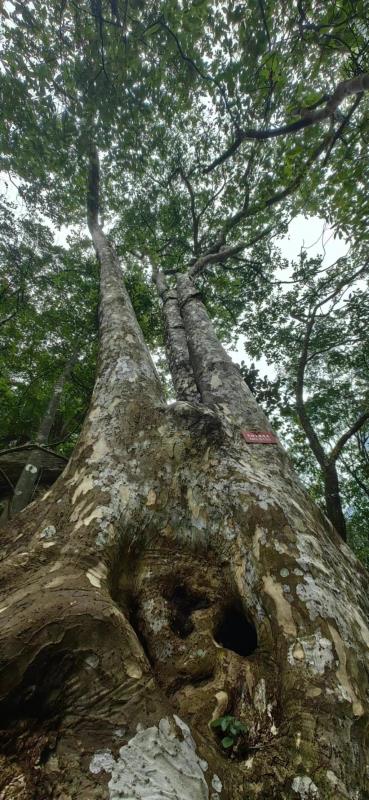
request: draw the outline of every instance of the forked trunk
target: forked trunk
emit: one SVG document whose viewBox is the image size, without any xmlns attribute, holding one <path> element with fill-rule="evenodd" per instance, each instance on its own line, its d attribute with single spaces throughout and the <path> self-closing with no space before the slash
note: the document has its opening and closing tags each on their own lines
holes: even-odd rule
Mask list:
<svg viewBox="0 0 369 800">
<path fill-rule="evenodd" d="M 191 363 L 202 403 L 179 402 L 165 406 L 160 385 L 124 286 L 118 261 L 91 211 L 90 228 L 101 266 L 100 359 L 91 407 L 78 444 L 67 469 L 43 500 L 13 521 L 4 537 L 1 575 L 1 692 L 2 752 L 0 794 L 4 799 L 127 800 L 247 800 L 329 798 L 360 800 L 369 797 L 367 759 L 368 693 L 368 598 L 366 573 L 303 491 L 279 444 L 247 444 L 240 429 L 265 430 L 267 422 L 216 338 L 195 288 L 185 279 L 179 281 L 178 293 Z M 210 721 L 229 716 L 222 734 Z"/>
</svg>

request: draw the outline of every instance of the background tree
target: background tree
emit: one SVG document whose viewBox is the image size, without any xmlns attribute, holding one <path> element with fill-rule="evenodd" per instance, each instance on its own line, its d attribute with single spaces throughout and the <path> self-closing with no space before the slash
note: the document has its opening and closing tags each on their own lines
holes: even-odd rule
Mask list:
<svg viewBox="0 0 369 800">
<path fill-rule="evenodd" d="M 279 397 L 273 398 L 274 408 L 278 404 L 283 416 L 285 434 L 295 457 L 297 467 L 316 487 L 315 492 L 317 499 L 323 494 L 327 516 L 342 536 L 346 539 L 346 522 L 343 512 L 337 467 L 340 463 L 343 480 L 347 480 L 346 512 L 351 521 L 351 531 L 355 540 L 352 525 L 352 490 L 356 464 L 358 475 L 366 468 L 365 447 L 358 448 L 355 438 L 357 434 L 365 439 L 369 416 L 367 359 L 368 343 L 367 336 L 368 326 L 366 298 L 368 268 L 364 256 L 357 250 L 354 255 L 341 258 L 329 267 L 322 265 L 321 259 L 309 259 L 303 251 L 299 262 L 293 266 L 289 281 L 275 284 L 267 300 L 257 308 L 249 306 L 242 328 L 247 334 L 247 348 L 252 355 L 259 357 L 264 353 L 277 368 Z M 367 501 L 364 478 L 362 488 L 356 480 L 356 506 L 365 512 Z M 319 466 L 320 479 L 306 452 L 301 434 L 296 426 L 296 421 L 302 429 L 306 440 Z M 351 464 L 351 475 L 346 466 L 348 457 Z"/>
</svg>

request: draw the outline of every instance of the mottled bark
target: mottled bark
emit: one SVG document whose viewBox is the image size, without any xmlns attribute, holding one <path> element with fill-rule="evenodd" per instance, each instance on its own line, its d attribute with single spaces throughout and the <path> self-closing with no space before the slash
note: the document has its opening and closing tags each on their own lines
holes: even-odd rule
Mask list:
<svg viewBox="0 0 369 800">
<path fill-rule="evenodd" d="M 196 287 L 187 275 L 179 275 L 177 282 L 178 298 L 185 329 L 191 361 L 197 385 L 199 389 L 203 403 L 210 406 L 215 405 L 222 410 L 223 415 L 235 424 L 256 431 L 271 431 L 271 425 L 244 381 L 238 367 L 226 352 L 216 335 L 212 324 Z"/>
<path fill-rule="evenodd" d="M 40 449 L 29 450 L 29 456 L 14 488 L 14 492 L 13 497 L 6 511 L 7 517 L 9 518 L 26 507 L 30 502 L 39 478 L 41 466 L 42 456 Z M 75 359 L 74 355 L 67 362 L 64 369 L 54 384 L 48 405 L 40 423 L 35 439 L 35 444 L 42 445 L 46 445 L 60 404 L 65 383 L 67 380 Z"/>
<path fill-rule="evenodd" d="M 369 647 L 367 574 L 302 490 L 279 446 L 247 445 L 240 436 L 240 423 L 261 429 L 265 419 L 217 344 L 206 314 L 188 283 L 181 283 L 182 312 L 202 404 L 163 404 L 158 380 L 124 287 L 119 264 L 93 214 L 89 225 L 101 265 L 101 338 L 98 374 L 91 407 L 74 454 L 64 475 L 29 515 L 18 516 L 4 534 L 0 608 L 2 626 L 0 664 L 1 771 L 0 790 L 5 800 L 103 800 L 162 800 L 308 800 L 365 800 L 369 792 L 367 761 Z M 247 728 L 242 741 L 225 750 L 210 721 L 226 714 L 236 717 Z M 202 328 L 203 358 L 195 328 Z M 210 370 L 220 378 L 211 386 Z"/>
<path fill-rule="evenodd" d="M 168 286 L 165 276 L 160 270 L 155 270 L 154 279 L 157 290 L 162 302 L 165 338 L 165 344 L 168 363 L 174 386 L 177 399 L 192 402 L 198 402 L 200 398 L 190 360 L 183 320 L 179 308 L 176 288 Z"/>
</svg>

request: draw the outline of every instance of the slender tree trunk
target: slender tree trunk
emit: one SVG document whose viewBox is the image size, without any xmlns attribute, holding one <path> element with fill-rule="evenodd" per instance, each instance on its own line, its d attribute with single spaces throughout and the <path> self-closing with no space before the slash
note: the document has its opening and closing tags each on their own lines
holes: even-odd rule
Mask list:
<svg viewBox="0 0 369 800">
<path fill-rule="evenodd" d="M 347 434 L 341 438 L 328 456 L 321 443 L 318 435 L 309 417 L 304 400 L 304 381 L 309 349 L 310 339 L 315 323 L 317 310 L 320 304 L 318 304 L 308 318 L 300 356 L 297 367 L 297 377 L 295 390 L 296 396 L 296 408 L 301 425 L 306 435 L 307 440 L 320 468 L 324 483 L 325 502 L 327 516 L 341 538 L 346 541 L 347 536 L 346 523 L 342 508 L 340 489 L 336 466 L 336 460 L 343 447 Z M 362 417 L 357 421 L 362 425 Z M 355 425 L 351 430 L 355 432 Z M 350 430 L 348 435 L 353 435 Z"/>
<path fill-rule="evenodd" d="M 168 287 L 164 274 L 157 269 L 154 273 L 154 280 L 157 290 L 162 302 L 167 359 L 177 398 L 186 401 L 195 402 L 199 400 L 199 394 L 190 360 L 184 325 L 178 303 L 177 288 Z"/>
<path fill-rule="evenodd" d="M 323 471 L 324 485 L 325 501 L 328 518 L 344 541 L 346 541 L 347 535 L 346 522 L 342 507 L 339 481 L 335 462 L 331 462 L 326 465 Z"/>
<path fill-rule="evenodd" d="M 101 267 L 100 354 L 94 394 L 81 437 L 65 472 L 31 514 L 18 515 L 4 532 L 0 608 L 2 622 L 0 672 L 1 763 L 0 792 L 5 799 L 112 800 L 256 800 L 361 799 L 369 796 L 367 763 L 369 607 L 366 573 L 301 488 L 279 445 L 248 445 L 240 434 L 240 426 L 265 430 L 265 418 L 221 347 L 193 287 L 183 279 L 178 288 L 189 353 L 202 403 L 177 402 L 168 407 L 162 400 L 161 387 L 127 295 L 118 261 L 97 221 L 97 210 L 89 203 L 89 225 Z M 245 733 L 225 749 L 210 721 L 228 714 L 244 724 Z"/>
<path fill-rule="evenodd" d="M 40 474 L 41 466 L 42 454 L 39 449 L 29 450 L 29 456 L 27 462 L 22 471 L 14 488 L 14 494 L 12 499 L 6 512 L 9 518 L 26 507 L 30 502 Z M 74 362 L 75 358 L 74 356 L 68 360 L 63 371 L 54 384 L 47 408 L 43 416 L 35 438 L 35 444 L 42 445 L 46 445 L 60 404 L 64 386 Z"/>
</svg>

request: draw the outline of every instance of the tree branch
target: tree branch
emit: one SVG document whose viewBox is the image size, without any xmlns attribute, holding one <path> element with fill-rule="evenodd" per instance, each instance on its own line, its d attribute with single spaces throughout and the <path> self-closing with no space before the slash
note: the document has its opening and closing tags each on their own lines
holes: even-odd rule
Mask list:
<svg viewBox="0 0 369 800">
<path fill-rule="evenodd" d="M 1 319 L 0 320 L 0 327 L 8 322 L 15 317 L 17 313 L 17 309 L 7 316 Z"/>
<path fill-rule="evenodd" d="M 87 187 L 87 221 L 90 232 L 98 225 L 99 209 L 99 161 L 98 152 L 95 144 L 91 143 L 90 147 L 89 164 Z"/>
<path fill-rule="evenodd" d="M 198 237 L 199 231 L 199 216 L 196 212 L 195 200 L 195 196 L 192 185 L 188 177 L 181 168 L 179 172 L 181 178 L 188 191 L 190 197 L 191 217 L 192 215 L 194 255 L 197 256 L 199 253 L 199 241 Z"/>
<path fill-rule="evenodd" d="M 222 263 L 232 256 L 234 256 L 243 250 L 252 246 L 269 234 L 273 230 L 273 226 L 269 226 L 252 239 L 247 241 L 241 241 L 230 247 L 221 249 L 217 252 L 210 252 L 199 258 L 195 262 L 190 268 L 188 272 L 189 276 L 192 278 L 199 274 L 199 272 L 210 264 L 218 263 Z"/>
<path fill-rule="evenodd" d="M 344 446 L 354 434 L 362 428 L 365 422 L 369 420 L 369 410 L 360 415 L 350 428 L 340 437 L 336 444 L 331 451 L 329 458 L 329 462 L 333 463 L 337 460 L 341 453 Z"/>
<path fill-rule="evenodd" d="M 323 162 L 323 167 L 327 164 L 334 146 L 338 139 L 341 138 L 343 131 L 348 124 L 352 116 L 359 105 L 364 96 L 364 92 L 360 92 L 357 96 L 349 111 L 336 131 L 328 148 L 327 153 Z"/>
<path fill-rule="evenodd" d="M 249 128 L 245 129 L 237 128 L 236 137 L 229 147 L 202 171 L 206 174 L 210 172 L 229 158 L 238 150 L 243 141 L 250 140 L 257 140 L 261 141 L 272 138 L 275 138 L 297 132 L 305 128 L 334 117 L 336 111 L 344 99 L 355 94 L 360 94 L 369 89 L 369 73 L 363 73 L 350 79 L 340 82 L 331 96 L 326 96 L 326 105 L 322 108 L 306 108 L 299 109 L 300 118 L 291 123 L 274 128 L 255 129 Z"/>
</svg>

